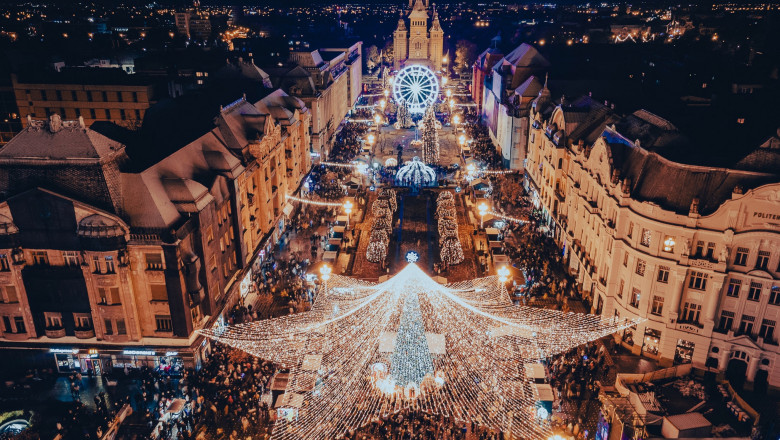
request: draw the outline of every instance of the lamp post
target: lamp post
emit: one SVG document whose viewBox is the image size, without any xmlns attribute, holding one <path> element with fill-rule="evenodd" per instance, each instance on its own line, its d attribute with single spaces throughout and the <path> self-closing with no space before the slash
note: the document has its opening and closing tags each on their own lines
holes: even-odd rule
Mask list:
<svg viewBox="0 0 780 440">
<path fill-rule="evenodd" d="M 460 122 L 460 116 L 456 114 L 457 115 L 454 115 L 452 119 L 454 124 L 457 126 Z M 464 136 L 464 140 L 465 142 L 465 138 Z"/>
<path fill-rule="evenodd" d="M 484 216 L 487 212 L 488 208 L 486 204 L 483 201 L 478 207 L 478 208 L 480 215 L 481 220 L 480 227 L 481 229 L 484 228 Z"/>
<path fill-rule="evenodd" d="M 327 282 L 331 276 L 332 268 L 326 264 L 324 264 L 320 269 L 321 279 L 323 283 L 323 291 L 327 289 Z"/>
<path fill-rule="evenodd" d="M 385 89 L 383 92 L 385 98 L 386 100 L 389 96 L 389 92 L 390 94 L 389 90 Z"/>
<path fill-rule="evenodd" d="M 351 214 L 353 205 L 352 205 L 351 201 L 346 201 L 344 204 L 344 211 L 347 215 L 347 222 L 346 227 L 348 228 L 349 225 L 350 215 Z"/>
<path fill-rule="evenodd" d="M 499 277 L 499 282 L 501 283 L 501 287 L 502 291 L 505 290 L 505 284 L 508 280 L 509 279 L 510 271 L 506 266 L 501 266 L 497 271 L 497 273 Z"/>
</svg>

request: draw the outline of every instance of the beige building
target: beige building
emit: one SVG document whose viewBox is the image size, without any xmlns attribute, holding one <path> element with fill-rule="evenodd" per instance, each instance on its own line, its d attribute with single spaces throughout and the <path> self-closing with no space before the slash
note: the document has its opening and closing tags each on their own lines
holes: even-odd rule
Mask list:
<svg viewBox="0 0 780 440">
<path fill-rule="evenodd" d="M 19 353 L 49 353 L 59 371 L 104 371 L 114 368 L 168 365 L 196 366 L 208 347 L 194 331 L 221 322 L 223 310 L 237 301 L 237 280 L 259 250 L 277 240 L 292 210 L 285 203 L 285 195 L 297 190 L 310 165 L 308 150 L 310 113 L 302 101 L 277 90 L 254 104 L 241 99 L 223 108 L 205 133 L 151 164 L 133 160 L 133 149 L 88 128 L 83 121 L 63 121 L 55 114 L 47 121 L 34 121 L 0 150 L 0 336 L 0 347 L 25 349 Z"/>
<path fill-rule="evenodd" d="M 606 106 L 585 98 L 563 105 L 553 105 L 548 98 L 539 98 L 532 106 L 526 179 L 536 207 L 542 210 L 551 232 L 565 251 L 565 258 L 585 295 L 591 299 L 594 313 L 645 321 L 615 337 L 637 354 L 659 359 L 662 364 L 691 362 L 696 366 L 713 368 L 738 381 L 746 379 L 758 386 L 780 386 L 780 350 L 776 325 L 780 317 L 780 174 L 780 140 L 772 138 L 729 169 L 682 164 L 665 159 L 661 153 L 689 145 L 673 124 L 642 109 L 627 116 L 617 116 Z"/>
<path fill-rule="evenodd" d="M 393 34 L 394 69 L 398 70 L 407 65 L 423 64 L 435 71 L 442 70 L 443 50 L 443 39 L 444 33 L 434 6 L 432 22 L 430 29 L 428 27 L 428 12 L 429 4 L 428 0 L 410 0 L 408 18 L 409 24 L 408 29 L 404 19 L 400 18 L 396 29 Z"/>
<path fill-rule="evenodd" d="M 329 153 L 339 126 L 358 99 L 362 91 L 362 43 L 358 42 L 348 47 L 294 52 L 290 54 L 290 65 L 283 67 L 275 67 L 264 69 L 268 74 L 274 87 L 282 89 L 290 95 L 301 99 L 311 111 L 311 152 L 317 155 L 325 156 Z"/>
</svg>

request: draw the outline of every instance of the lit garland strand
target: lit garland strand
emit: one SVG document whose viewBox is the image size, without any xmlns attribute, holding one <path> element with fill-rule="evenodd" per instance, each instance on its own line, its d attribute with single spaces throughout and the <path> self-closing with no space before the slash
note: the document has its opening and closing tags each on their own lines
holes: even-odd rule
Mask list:
<svg viewBox="0 0 780 440">
<path fill-rule="evenodd" d="M 410 408 L 443 415 L 458 423 L 472 422 L 508 433 L 516 438 L 545 439 L 551 434 L 550 426 L 536 418 L 531 384 L 525 376 L 524 363 L 537 361 L 634 325 L 639 321 L 620 321 L 613 318 L 513 305 L 502 283 L 494 276 L 447 285 L 437 283 L 414 264 L 409 264 L 391 279 L 379 284 L 333 275 L 323 287 L 310 311 L 267 320 L 202 331 L 204 335 L 290 370 L 286 393 L 288 403 L 283 408 L 296 407 L 297 418 L 277 420 L 271 438 L 278 440 L 330 440 L 396 410 Z"/>
<path fill-rule="evenodd" d="M 487 211 L 487 214 L 489 214 L 495 217 L 501 218 L 501 219 L 510 221 L 524 224 L 528 222 L 528 220 L 525 220 L 502 214 L 499 213 L 495 211 Z"/>
<path fill-rule="evenodd" d="M 338 163 L 332 162 L 322 161 L 318 163 L 320 164 L 319 165 L 330 167 L 352 168 L 355 168 L 359 166 L 358 164 L 348 163 Z"/>
<path fill-rule="evenodd" d="M 290 201 L 294 201 L 319 206 L 340 207 L 344 207 L 342 202 L 329 202 L 319 201 L 301 198 L 293 196 L 287 195 L 286 199 Z"/>
</svg>

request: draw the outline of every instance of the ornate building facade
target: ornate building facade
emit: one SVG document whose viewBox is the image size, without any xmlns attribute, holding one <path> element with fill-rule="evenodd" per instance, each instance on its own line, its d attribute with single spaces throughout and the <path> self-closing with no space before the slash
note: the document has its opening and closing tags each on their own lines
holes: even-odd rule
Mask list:
<svg viewBox="0 0 780 440">
<path fill-rule="evenodd" d="M 443 55 L 443 38 L 444 34 L 439 21 L 438 15 L 433 5 L 432 22 L 430 29 L 428 27 L 428 10 L 430 6 L 428 0 L 410 0 L 408 16 L 409 27 L 403 17 L 399 19 L 398 26 L 393 35 L 394 61 L 394 69 L 399 70 L 406 65 L 417 64 L 425 65 L 436 71 L 441 70 Z"/>
<path fill-rule="evenodd" d="M 642 318 L 643 322 L 615 337 L 635 353 L 660 360 L 662 365 L 685 363 L 723 373 L 732 380 L 754 382 L 754 387 L 780 386 L 780 350 L 776 326 L 780 316 L 780 173 L 780 140 L 773 137 L 729 169 L 676 163 L 663 157 L 662 152 L 686 147 L 688 141 L 671 123 L 642 109 L 627 116 L 618 116 L 608 107 L 585 97 L 568 104 L 553 104 L 548 93 L 532 103 L 526 181 L 537 208 L 543 211 L 551 232 L 563 249 L 570 269 L 595 313 L 629 319 Z M 763 165 L 754 167 L 753 156 L 761 156 Z"/>
<path fill-rule="evenodd" d="M 143 143 L 126 145 L 86 126 L 83 121 L 63 121 L 55 114 L 47 121 L 30 120 L 27 127 L 0 150 L 0 347 L 33 356 L 36 366 L 49 367 L 54 360 L 59 371 L 102 372 L 114 368 L 167 365 L 196 366 L 208 345 L 194 332 L 224 320 L 223 311 L 237 301 L 239 280 L 254 257 L 277 241 L 292 210 L 284 196 L 298 189 L 310 166 L 309 139 L 310 112 L 303 102 L 278 90 L 253 103 L 242 98 L 222 108 L 212 125 L 184 145 L 176 145 L 150 162 L 139 158 Z"/>
</svg>

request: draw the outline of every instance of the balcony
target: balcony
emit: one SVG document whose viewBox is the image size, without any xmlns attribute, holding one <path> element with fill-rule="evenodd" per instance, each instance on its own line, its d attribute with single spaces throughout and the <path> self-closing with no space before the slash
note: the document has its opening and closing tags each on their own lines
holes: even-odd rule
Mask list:
<svg viewBox="0 0 780 440">
<path fill-rule="evenodd" d="M 149 271 L 160 271 L 164 270 L 163 263 L 161 262 L 147 262 L 146 265 L 146 270 Z"/>
<path fill-rule="evenodd" d="M 94 338 L 95 336 L 95 332 L 93 328 L 91 329 L 75 329 L 74 333 L 76 338 L 81 339 L 87 339 Z"/>
<path fill-rule="evenodd" d="M 45 331 L 45 335 L 50 338 L 61 338 L 66 336 L 65 328 L 61 327 L 59 328 L 46 328 Z"/>
</svg>

